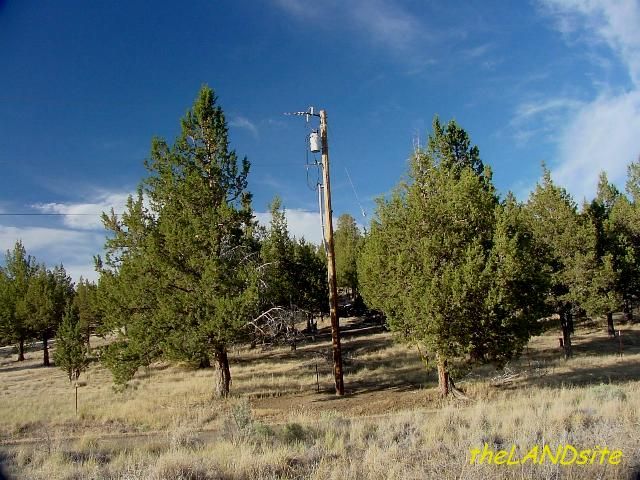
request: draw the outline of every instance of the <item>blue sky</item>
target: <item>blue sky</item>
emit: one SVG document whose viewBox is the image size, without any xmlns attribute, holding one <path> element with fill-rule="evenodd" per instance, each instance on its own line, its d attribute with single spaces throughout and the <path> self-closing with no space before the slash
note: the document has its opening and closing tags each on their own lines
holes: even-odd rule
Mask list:
<svg viewBox="0 0 640 480">
<path fill-rule="evenodd" d="M 250 182 L 256 212 L 264 212 L 274 194 L 283 198 L 292 232 L 316 241 L 320 236 L 316 194 L 307 187 L 305 141 L 307 127 L 301 118 L 283 116 L 282 112 L 304 110 L 310 105 L 328 110 L 334 213 L 349 212 L 366 225 L 346 173 L 347 168 L 369 219 L 373 214 L 374 198 L 391 190 L 406 171 L 407 160 L 416 144 L 424 144 L 433 116 L 457 120 L 480 148 L 482 159 L 493 167 L 495 182 L 502 193 L 512 189 L 522 200 L 538 179 L 542 160 L 551 168 L 555 179 L 572 193 L 578 202 L 593 194 L 598 173 L 603 170 L 622 187 L 626 165 L 640 155 L 640 2 L 636 0 L 429 1 L 363 0 L 310 2 L 302 0 L 155 2 L 128 1 L 58 1 L 28 2 L 0 0 L 0 213 L 85 213 L 90 215 L 32 216 L 0 215 L 0 248 L 3 252 L 21 238 L 29 252 L 49 265 L 62 262 L 77 280 L 80 274 L 94 279 L 91 256 L 101 252 L 105 234 L 96 214 L 113 206 L 117 212 L 145 173 L 142 163 L 154 134 L 173 140 L 179 132 L 179 122 L 204 82 L 214 88 L 226 113 L 233 147 L 252 162 Z"/>
</svg>

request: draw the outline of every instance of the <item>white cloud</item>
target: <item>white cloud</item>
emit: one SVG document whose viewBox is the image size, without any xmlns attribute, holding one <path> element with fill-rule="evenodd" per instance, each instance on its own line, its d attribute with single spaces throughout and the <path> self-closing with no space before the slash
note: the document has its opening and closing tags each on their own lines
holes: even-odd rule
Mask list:
<svg viewBox="0 0 640 480">
<path fill-rule="evenodd" d="M 603 96 L 581 108 L 563 132 L 559 144 L 558 154 L 562 161 L 553 171 L 554 177 L 560 185 L 566 186 L 579 202 L 584 197 L 590 198 L 596 190 L 599 172 L 606 171 L 610 180 L 623 186 L 626 173 L 626 167 L 630 162 L 638 160 L 640 152 L 640 89 L 626 94 L 615 96 Z"/>
<path fill-rule="evenodd" d="M 523 102 L 517 107 L 514 115 L 509 124 L 514 139 L 518 145 L 523 146 L 533 141 L 540 142 L 553 142 L 558 140 L 558 132 L 563 130 L 573 112 L 581 106 L 583 102 L 570 98 L 558 97 L 556 98 L 543 98 Z"/>
<path fill-rule="evenodd" d="M 537 102 L 533 101 L 526 102 L 522 104 L 517 108 L 516 115 L 512 123 L 520 123 L 533 117 L 538 115 L 561 111 L 572 110 L 582 105 L 582 102 L 569 98 L 549 98 Z"/>
<path fill-rule="evenodd" d="M 257 139 L 259 135 L 258 129 L 255 124 L 248 119 L 242 116 L 238 116 L 234 118 L 229 122 L 230 126 L 238 128 L 247 130 Z"/>
<path fill-rule="evenodd" d="M 598 45 L 606 45 L 617 57 L 626 70 L 632 85 L 622 93 L 603 83 L 599 84 L 600 92 L 592 100 L 579 104 L 562 106 L 558 104 L 556 108 L 565 108 L 569 116 L 558 137 L 558 162 L 552 170 L 555 179 L 569 190 L 579 200 L 593 196 L 600 171 L 606 171 L 611 181 L 619 184 L 623 183 L 627 164 L 639 158 L 640 150 L 640 41 L 640 3 L 635 0 L 541 0 L 541 4 L 554 20 L 558 29 L 568 38 L 574 37 L 588 48 Z M 533 108 L 529 110 L 533 114 L 543 111 Z"/>
<path fill-rule="evenodd" d="M 419 22 L 418 18 L 394 1 L 390 0 L 352 0 L 348 2 L 340 2 L 336 0 L 330 0 L 312 3 L 305 0 L 274 0 L 275 4 L 293 17 L 305 22 L 325 20 L 324 25 L 335 25 L 339 23 L 355 29 L 356 33 L 371 43 L 385 48 L 395 54 L 404 53 L 402 57 L 412 64 L 416 63 L 421 64 L 431 65 L 432 59 L 424 60 L 424 42 L 433 42 L 437 36 Z"/>
<path fill-rule="evenodd" d="M 423 35 L 419 23 L 416 18 L 393 3 L 379 0 L 369 0 L 365 2 L 348 2 L 351 6 L 349 14 L 352 18 L 369 37 L 378 43 L 382 43 L 394 49 L 404 49 L 410 47 Z"/>
<path fill-rule="evenodd" d="M 43 262 L 49 267 L 61 263 L 76 282 L 82 274 L 83 278 L 96 279 L 97 275 L 93 267 L 93 256 L 102 252 L 105 236 L 92 232 L 58 228 L 36 227 L 20 227 L 0 225 L 0 248 L 2 252 L 13 249 L 16 241 L 21 240 L 28 254 L 33 255 L 38 262 Z"/>
<path fill-rule="evenodd" d="M 116 214 L 125 211 L 125 206 L 130 192 L 103 192 L 98 194 L 94 201 L 84 202 L 50 203 L 33 205 L 33 207 L 44 213 L 53 213 L 62 215 L 64 225 L 75 229 L 98 230 L 103 230 L 101 215 L 104 212 L 109 213 L 112 208 Z"/>
<path fill-rule="evenodd" d="M 289 233 L 297 238 L 302 238 L 313 243 L 318 244 L 322 243 L 322 231 L 320 215 L 316 212 L 300 209 L 286 209 L 285 212 Z M 268 226 L 271 218 L 270 212 L 256 212 L 255 215 L 259 223 L 264 226 Z"/>
<path fill-rule="evenodd" d="M 598 36 L 597 39 L 608 45 L 623 61 L 627 65 L 630 77 L 636 86 L 640 84 L 640 2 L 632 0 L 542 0 L 541 4 L 547 9 L 554 18 L 560 31 L 566 35 L 596 32 Z M 593 40 L 592 36 L 587 40 Z"/>
</svg>

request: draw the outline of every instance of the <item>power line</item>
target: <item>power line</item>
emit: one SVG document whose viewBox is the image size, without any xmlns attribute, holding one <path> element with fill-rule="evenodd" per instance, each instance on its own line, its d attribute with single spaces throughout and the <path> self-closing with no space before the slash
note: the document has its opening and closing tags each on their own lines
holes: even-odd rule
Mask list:
<svg viewBox="0 0 640 480">
<path fill-rule="evenodd" d="M 99 216 L 103 215 L 103 212 L 99 213 L 38 213 L 16 212 L 0 212 L 0 216 Z M 122 213 L 114 213 L 114 215 L 122 215 Z M 106 214 L 111 215 L 111 212 Z"/>
</svg>

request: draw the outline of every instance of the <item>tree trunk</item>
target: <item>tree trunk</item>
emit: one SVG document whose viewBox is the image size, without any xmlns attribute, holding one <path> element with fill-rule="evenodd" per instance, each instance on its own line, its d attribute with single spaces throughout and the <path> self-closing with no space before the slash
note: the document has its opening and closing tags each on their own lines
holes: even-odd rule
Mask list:
<svg viewBox="0 0 640 480">
<path fill-rule="evenodd" d="M 565 359 L 569 359 L 572 355 L 571 334 L 573 328 L 573 324 L 570 311 L 567 307 L 563 307 L 560 312 L 560 317 L 563 337 L 564 357 Z"/>
<path fill-rule="evenodd" d="M 615 332 L 613 320 L 613 313 L 608 311 L 607 316 L 607 327 L 608 335 L 611 336 L 615 336 Z"/>
<path fill-rule="evenodd" d="M 446 359 L 439 355 L 438 355 L 437 359 L 438 379 L 438 383 L 440 392 L 443 397 L 449 396 L 449 384 L 450 386 L 448 368 Z"/>
<path fill-rule="evenodd" d="M 48 338 L 46 334 L 45 334 L 42 339 L 43 343 L 43 366 L 47 367 L 50 366 L 49 356 L 48 343 Z"/>
<path fill-rule="evenodd" d="M 216 387 L 216 392 L 219 397 L 227 397 L 229 394 L 231 380 L 231 376 L 226 348 L 222 347 L 218 347 L 215 351 L 215 357 L 218 364 L 218 371 L 219 375 Z"/>
<path fill-rule="evenodd" d="M 23 361 L 25 360 L 24 353 L 24 339 L 22 338 L 20 338 L 18 348 L 18 361 Z"/>
</svg>

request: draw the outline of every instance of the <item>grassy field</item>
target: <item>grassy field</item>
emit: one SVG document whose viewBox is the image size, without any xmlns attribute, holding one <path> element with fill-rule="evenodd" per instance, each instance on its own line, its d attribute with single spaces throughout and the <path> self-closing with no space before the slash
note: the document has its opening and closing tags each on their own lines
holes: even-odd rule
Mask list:
<svg viewBox="0 0 640 480">
<path fill-rule="evenodd" d="M 623 355 L 619 356 L 619 340 L 608 338 L 602 324 L 580 325 L 574 338 L 575 358 L 564 362 L 555 331 L 533 338 L 521 358 L 500 372 L 487 366 L 473 371 L 455 382 L 469 398 L 441 400 L 436 393 L 436 372 L 426 371 L 415 350 L 394 343 L 391 335 L 378 328 L 351 321 L 343 341 L 347 395 L 341 399 L 333 396 L 329 340 L 326 336 L 292 351 L 288 348 L 232 351 L 232 397 L 226 400 L 212 398 L 215 371 L 159 364 L 137 374 L 130 388 L 121 394 L 113 390 L 109 373 L 95 362 L 81 379 L 78 415 L 75 411 L 74 390 L 61 370 L 41 367 L 41 351 L 29 351 L 27 361 L 18 363 L 10 348 L 0 350 L 0 442 L 6 468 L 13 478 L 38 479 L 147 479 L 360 478 L 364 479 L 475 478 L 630 478 L 640 467 L 640 326 L 622 325 Z M 515 444 L 521 457 L 535 445 L 574 445 L 578 450 L 605 447 L 622 450 L 621 464 L 561 465 L 552 463 L 516 465 L 470 464 L 470 449 L 486 446 L 494 450 L 509 449 Z M 316 365 L 320 374 L 316 385 Z"/>
</svg>

